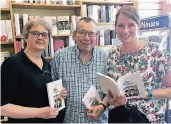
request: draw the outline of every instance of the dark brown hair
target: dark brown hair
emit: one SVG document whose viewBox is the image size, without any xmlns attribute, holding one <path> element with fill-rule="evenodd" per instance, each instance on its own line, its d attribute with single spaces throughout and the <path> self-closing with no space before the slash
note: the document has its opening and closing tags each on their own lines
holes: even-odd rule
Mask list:
<svg viewBox="0 0 171 124">
<path fill-rule="evenodd" d="M 136 22 L 138 26 L 139 24 L 140 26 L 140 19 L 139 14 L 137 9 L 132 6 L 126 5 L 125 5 L 121 7 L 117 13 L 116 16 L 115 27 L 117 24 L 118 17 L 120 14 L 124 14 L 125 15 Z"/>
</svg>

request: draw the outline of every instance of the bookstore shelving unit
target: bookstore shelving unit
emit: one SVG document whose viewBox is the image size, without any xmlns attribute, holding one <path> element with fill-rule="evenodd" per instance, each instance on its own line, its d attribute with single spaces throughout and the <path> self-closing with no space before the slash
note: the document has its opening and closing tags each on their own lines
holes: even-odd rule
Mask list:
<svg viewBox="0 0 171 124">
<path fill-rule="evenodd" d="M 13 38 L 13 42 L 9 43 L 0 43 L 1 45 L 6 44 L 11 44 L 13 45 L 14 53 L 17 53 L 16 43 L 17 39 L 22 39 L 22 36 L 18 35 L 16 36 L 15 30 L 14 17 L 14 13 L 20 13 L 18 14 L 28 13 L 29 15 L 36 16 L 70 16 L 72 15 L 83 16 L 83 4 L 92 5 L 128 5 L 132 5 L 136 7 L 136 2 L 137 1 L 133 0 L 130 2 L 110 2 L 106 1 L 102 2 L 93 0 L 90 1 L 80 0 L 75 2 L 75 5 L 67 5 L 49 4 L 39 4 L 31 3 L 33 4 L 27 3 L 14 3 L 10 1 L 8 1 L 8 8 L 1 8 L 1 13 L 8 12 L 10 15 L 12 31 Z M 56 38 L 64 37 L 73 36 L 72 32 L 71 34 L 58 35 L 54 35 L 51 37 Z M 115 24 L 110 22 L 108 23 L 100 23 L 100 22 L 96 24 L 99 25 L 104 25 L 104 26 L 109 25 L 113 25 Z M 46 57 L 49 59 L 52 57 Z"/>
<path fill-rule="evenodd" d="M 9 54 L 14 54 L 15 53 L 14 49 L 14 45 L 13 47 L 14 43 L 15 42 L 8 42 L 8 38 L 6 41 L 1 41 L 1 40 L 0 38 L 1 51 L 8 51 L 11 53 Z M 7 7 L 5 8 L 0 8 L 1 16 L 1 20 L 10 20 L 10 14 L 11 16 L 9 5 L 9 1 L 7 1 L 8 3 L 7 2 Z M 1 27 L 2 29 L 2 24 Z"/>
</svg>

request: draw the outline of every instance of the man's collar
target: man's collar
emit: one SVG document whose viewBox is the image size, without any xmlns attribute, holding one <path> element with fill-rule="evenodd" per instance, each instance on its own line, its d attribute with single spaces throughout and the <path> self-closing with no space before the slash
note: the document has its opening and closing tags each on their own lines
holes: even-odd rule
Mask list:
<svg viewBox="0 0 171 124">
<path fill-rule="evenodd" d="M 79 50 L 78 45 L 75 45 L 76 53 L 77 57 L 80 57 L 80 48 Z M 97 53 L 95 46 L 93 49 L 92 57 L 90 61 L 93 59 L 96 59 L 93 57 L 96 57 L 96 51 Z"/>
</svg>

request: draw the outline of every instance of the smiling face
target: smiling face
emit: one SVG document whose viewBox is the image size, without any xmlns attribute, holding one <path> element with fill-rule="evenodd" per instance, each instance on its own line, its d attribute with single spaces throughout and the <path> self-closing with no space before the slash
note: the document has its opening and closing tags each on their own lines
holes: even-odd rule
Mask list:
<svg viewBox="0 0 171 124">
<path fill-rule="evenodd" d="M 28 37 L 26 39 L 27 44 L 27 48 L 31 49 L 42 50 L 43 50 L 48 47 L 48 42 L 49 40 L 48 35 L 48 31 L 41 25 L 34 25 L 29 31 Z"/>
<path fill-rule="evenodd" d="M 117 35 L 119 39 L 120 40 L 124 43 L 126 44 L 131 42 L 137 40 L 137 34 L 139 27 L 136 22 L 127 16 L 123 14 L 120 14 L 118 17 L 117 21 L 116 28 Z"/>
<path fill-rule="evenodd" d="M 96 26 L 94 22 L 93 21 L 87 22 L 86 22 L 83 20 L 81 20 L 78 25 L 77 31 L 75 33 L 75 38 L 78 46 L 81 51 L 82 52 L 86 53 L 90 53 L 92 50 L 95 44 L 96 38 Z"/>
</svg>

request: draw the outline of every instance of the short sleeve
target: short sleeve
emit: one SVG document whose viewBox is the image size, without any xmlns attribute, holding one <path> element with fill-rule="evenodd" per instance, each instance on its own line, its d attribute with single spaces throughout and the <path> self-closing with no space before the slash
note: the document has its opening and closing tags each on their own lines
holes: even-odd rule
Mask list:
<svg viewBox="0 0 171 124">
<path fill-rule="evenodd" d="M 18 83 L 19 75 L 19 71 L 18 71 L 19 69 L 17 68 L 17 64 L 14 59 L 10 57 L 6 59 L 5 60 L 2 64 L 1 67 L 1 106 L 6 104 L 11 103 L 14 97 L 15 91 L 16 93 Z"/>
<path fill-rule="evenodd" d="M 60 59 L 59 61 L 60 57 L 60 51 L 59 53 L 60 49 L 59 51 L 55 53 L 55 55 L 52 60 L 50 64 L 51 66 L 52 79 L 54 80 L 58 80 L 59 78 L 58 73 L 59 75 L 59 65 L 60 61 L 59 63 Z"/>
<path fill-rule="evenodd" d="M 157 77 L 160 77 L 162 79 L 166 74 L 170 69 L 171 71 L 171 65 L 169 64 L 171 61 L 171 56 L 168 52 L 164 51 L 157 51 L 157 53 L 155 54 L 157 54 L 156 58 L 157 64 L 157 70 L 156 68 Z"/>
</svg>

